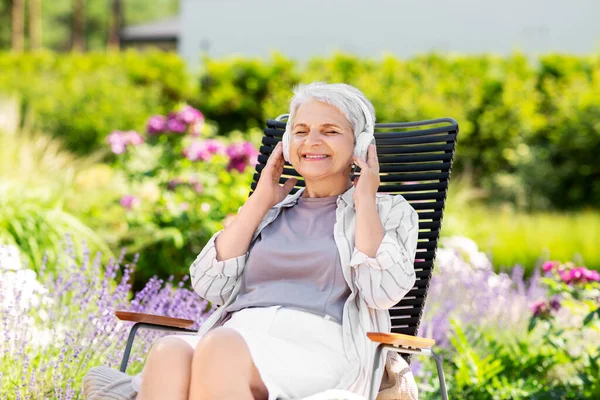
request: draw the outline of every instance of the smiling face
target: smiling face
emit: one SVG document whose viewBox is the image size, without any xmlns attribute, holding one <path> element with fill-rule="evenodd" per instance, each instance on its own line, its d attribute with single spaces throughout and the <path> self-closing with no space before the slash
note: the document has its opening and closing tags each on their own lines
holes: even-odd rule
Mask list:
<svg viewBox="0 0 600 400">
<path fill-rule="evenodd" d="M 316 100 L 310 100 L 300 106 L 295 114 L 291 131 L 290 152 L 290 162 L 299 174 L 303 176 L 308 184 L 309 180 L 337 179 L 348 181 L 351 168 L 354 149 L 355 138 L 352 126 L 343 113 L 333 106 Z"/>
</svg>

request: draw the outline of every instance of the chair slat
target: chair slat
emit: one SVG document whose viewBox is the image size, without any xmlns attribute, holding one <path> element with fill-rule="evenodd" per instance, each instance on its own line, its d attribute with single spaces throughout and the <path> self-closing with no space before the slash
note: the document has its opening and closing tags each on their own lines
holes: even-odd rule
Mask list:
<svg viewBox="0 0 600 400">
<path fill-rule="evenodd" d="M 440 210 L 444 207 L 444 202 L 440 201 L 432 201 L 428 202 L 415 202 L 411 204 L 413 208 L 417 211 L 422 210 Z"/>
<path fill-rule="evenodd" d="M 435 190 L 446 189 L 448 184 L 447 182 L 440 182 L 436 183 L 416 184 L 387 185 L 381 185 L 380 189 L 385 192 L 417 192 L 422 191 Z"/>
<path fill-rule="evenodd" d="M 453 158 L 451 153 L 442 153 L 440 154 L 430 154 L 408 155 L 388 156 L 384 156 L 378 157 L 380 164 L 412 163 L 419 162 L 442 161 L 449 161 Z"/>
<path fill-rule="evenodd" d="M 382 155 L 399 154 L 411 154 L 426 153 L 443 152 L 454 149 L 454 143 L 450 143 L 448 144 L 435 144 L 416 146 L 408 146 L 404 147 L 396 146 L 383 147 L 377 149 L 377 153 Z"/>
<path fill-rule="evenodd" d="M 420 250 L 422 249 L 427 250 L 433 250 L 436 248 L 437 244 L 438 243 L 432 242 L 426 242 L 421 241 L 417 242 L 417 249 Z"/>
<path fill-rule="evenodd" d="M 391 317 L 392 324 L 397 325 L 413 325 L 419 322 L 419 317 L 408 317 L 394 316 L 396 317 Z"/>
<path fill-rule="evenodd" d="M 434 240 L 438 238 L 439 232 L 440 231 L 435 231 L 431 232 L 419 232 L 418 239 L 427 239 Z"/>
<path fill-rule="evenodd" d="M 449 172 L 441 172 L 437 173 L 427 173 L 399 174 L 389 174 L 380 176 L 380 182 L 419 182 L 435 180 L 445 180 L 449 178 Z"/>
<path fill-rule="evenodd" d="M 427 261 L 417 261 L 413 264 L 415 264 L 415 268 L 422 269 L 429 269 L 433 267 L 433 261 L 429 260 Z"/>
<path fill-rule="evenodd" d="M 434 258 L 435 252 L 433 251 L 422 251 L 417 253 L 415 258 L 417 259 L 421 259 L 430 260 Z"/>
<path fill-rule="evenodd" d="M 428 280 L 424 279 L 416 279 L 414 286 L 414 287 L 421 288 L 425 288 L 428 284 Z"/>
<path fill-rule="evenodd" d="M 401 328 L 392 326 L 392 332 L 402 334 L 414 336 L 416 331 L 417 331 L 417 326 L 409 327 L 405 327 Z"/>
<path fill-rule="evenodd" d="M 402 299 L 397 305 L 389 309 L 392 310 L 402 307 L 413 306 L 417 306 L 421 304 L 422 304 L 423 300 L 421 297 L 411 298 L 407 296 Z"/>
<path fill-rule="evenodd" d="M 422 307 L 410 307 L 408 308 L 404 308 L 400 309 L 398 308 L 390 309 L 389 312 L 393 320 L 394 317 L 407 316 L 415 316 L 419 315 L 422 309 Z"/>
<path fill-rule="evenodd" d="M 430 192 L 428 193 L 408 193 L 402 194 L 404 198 L 410 202 L 415 201 L 437 200 L 441 200 L 445 199 L 446 194 L 443 192 Z M 377 190 L 380 192 L 386 192 L 388 191 L 382 190 Z"/>
<path fill-rule="evenodd" d="M 440 219 L 442 215 L 442 211 L 437 211 L 433 212 L 418 212 L 419 218 L 419 220 L 434 219 Z"/>
<path fill-rule="evenodd" d="M 417 144 L 434 143 L 439 143 L 452 142 L 456 140 L 456 134 L 447 134 L 445 132 L 439 135 L 424 136 L 410 137 L 388 138 L 387 134 L 383 133 L 375 135 L 376 141 L 377 146 L 398 145 L 396 144 L 409 145 Z"/>
</svg>

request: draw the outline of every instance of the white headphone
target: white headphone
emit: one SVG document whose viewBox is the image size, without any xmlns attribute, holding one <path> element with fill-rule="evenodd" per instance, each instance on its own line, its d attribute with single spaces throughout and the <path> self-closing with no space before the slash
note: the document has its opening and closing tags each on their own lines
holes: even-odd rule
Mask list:
<svg viewBox="0 0 600 400">
<path fill-rule="evenodd" d="M 365 125 L 363 129 L 356 138 L 356 142 L 354 151 L 354 155 L 366 162 L 367 151 L 370 144 L 375 144 L 373 116 L 363 100 L 353 93 L 349 93 L 355 98 L 361 109 L 364 115 L 365 121 Z M 285 161 L 290 162 L 290 153 L 291 132 L 290 119 L 288 118 L 285 131 L 282 138 L 283 148 L 283 154 Z"/>
</svg>

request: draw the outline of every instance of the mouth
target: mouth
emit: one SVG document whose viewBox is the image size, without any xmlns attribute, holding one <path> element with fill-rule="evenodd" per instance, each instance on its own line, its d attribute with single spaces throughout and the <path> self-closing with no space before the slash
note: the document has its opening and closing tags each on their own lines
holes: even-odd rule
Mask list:
<svg viewBox="0 0 600 400">
<path fill-rule="evenodd" d="M 323 160 L 330 157 L 328 156 L 330 155 L 322 154 L 303 154 L 302 157 L 304 160 L 311 161 L 316 161 Z"/>
</svg>

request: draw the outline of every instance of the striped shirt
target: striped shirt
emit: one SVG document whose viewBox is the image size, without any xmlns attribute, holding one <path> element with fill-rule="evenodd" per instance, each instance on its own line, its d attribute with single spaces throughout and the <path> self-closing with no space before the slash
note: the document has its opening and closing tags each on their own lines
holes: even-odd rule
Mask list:
<svg viewBox="0 0 600 400">
<path fill-rule="evenodd" d="M 354 246 L 355 230 L 355 214 L 353 198 L 354 186 L 337 198 L 336 219 L 334 227 L 334 237 L 339 252 L 344 277 L 351 291 L 343 310 L 343 339 L 347 357 L 357 367 L 347 372 L 337 388 L 367 396 L 376 344 L 367 339 L 366 332 L 391 332 L 391 322 L 387 310 L 400 301 L 413 286 L 415 282 L 414 262 L 418 237 L 418 214 L 401 195 L 377 194 L 377 209 L 384 228 L 385 234 L 374 258 L 369 257 Z M 226 318 L 224 311 L 235 299 L 239 292 L 248 254 L 217 262 L 215 240 L 221 231 L 215 233 L 192 264 L 190 270 L 193 288 L 202 297 L 215 304 L 221 306 L 204 322 L 197 335 L 203 335 Z M 270 209 L 261 221 L 252 238 L 253 243 L 264 228 L 276 219 L 283 207 L 293 207 L 303 192 L 303 188 Z M 383 368 L 379 368 L 377 382 L 381 381 Z"/>
</svg>

